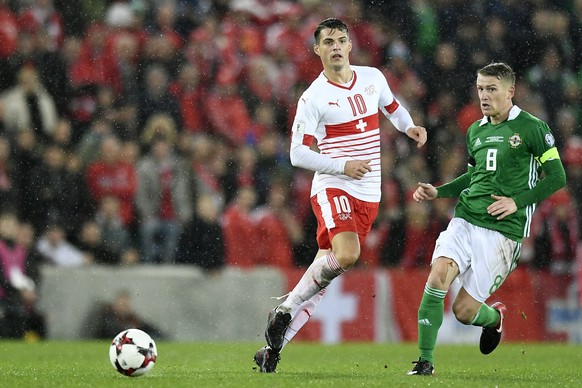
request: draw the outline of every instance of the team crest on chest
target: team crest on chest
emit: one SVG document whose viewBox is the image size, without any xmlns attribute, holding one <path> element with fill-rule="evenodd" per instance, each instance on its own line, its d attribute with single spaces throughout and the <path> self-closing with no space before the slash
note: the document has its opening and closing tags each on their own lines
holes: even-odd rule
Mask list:
<svg viewBox="0 0 582 388">
<path fill-rule="evenodd" d="M 514 135 L 509 138 L 509 143 L 512 148 L 515 148 L 519 146 L 522 142 L 522 140 L 519 134 L 515 133 Z"/>
<path fill-rule="evenodd" d="M 370 96 L 375 94 L 377 92 L 376 89 L 375 85 L 372 84 L 372 85 L 367 86 L 365 89 L 365 93 Z"/>
</svg>

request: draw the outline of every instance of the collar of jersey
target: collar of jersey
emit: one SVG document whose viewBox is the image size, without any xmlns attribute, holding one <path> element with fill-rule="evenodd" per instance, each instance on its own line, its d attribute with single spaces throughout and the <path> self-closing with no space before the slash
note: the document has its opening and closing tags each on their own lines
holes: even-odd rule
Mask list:
<svg viewBox="0 0 582 388">
<path fill-rule="evenodd" d="M 356 81 L 357 77 L 356 71 L 352 69 L 353 75 L 352 79 L 347 83 L 345 84 L 339 84 L 332 81 L 327 78 L 323 72 L 322 73 L 325 78 L 326 78 L 327 82 L 337 87 L 350 90 L 352 88 Z"/>
</svg>

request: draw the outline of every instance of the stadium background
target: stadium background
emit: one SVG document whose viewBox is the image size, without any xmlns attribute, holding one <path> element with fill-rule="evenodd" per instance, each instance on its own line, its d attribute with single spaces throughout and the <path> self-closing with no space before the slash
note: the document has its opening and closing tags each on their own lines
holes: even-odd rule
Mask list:
<svg viewBox="0 0 582 388">
<path fill-rule="evenodd" d="M 421 205 L 409 201 L 417 181 L 444 182 L 460 173 L 465 167 L 464 131 L 480 114 L 473 86 L 475 70 L 492 61 L 508 61 L 517 73 L 516 104 L 550 123 L 567 170 L 568 188 L 540 205 L 518 269 L 496 295 L 510 305 L 506 339 L 582 341 L 582 316 L 580 308 L 582 275 L 579 222 L 582 197 L 581 89 L 582 85 L 582 1 L 503 0 L 468 3 L 464 1 L 225 1 L 130 1 L 0 0 L 0 209 L 14 214 L 21 224 L 33 226 L 34 235 L 25 236 L 1 229 L 2 240 L 16 239 L 26 245 L 30 260 L 27 272 L 38 283 L 36 308 L 47 318 L 47 338 L 83 338 L 93 335 L 92 309 L 128 289 L 134 309 L 172 338 L 190 340 L 260 340 L 267 311 L 275 302 L 268 298 L 286 293 L 314 254 L 313 221 L 308 207 L 309 173 L 291 168 L 287 159 L 288 130 L 298 96 L 320 70 L 319 60 L 311 51 L 313 27 L 324 17 L 337 16 L 348 22 L 354 46 L 351 63 L 378 66 L 386 75 L 395 94 L 429 132 L 428 145 L 419 153 L 384 120 L 384 178 L 382 211 L 362 253 L 360 264 L 332 287 L 320 312 L 300 336 L 304 339 L 325 341 L 414 341 L 417 307 L 436 235 L 448 221 L 454 203 L 443 200 Z M 159 139 L 168 142 L 180 161 L 176 174 L 183 174 L 186 190 L 168 193 L 186 202 L 152 216 L 179 224 L 182 232 L 171 257 L 150 257 L 140 234 L 147 216 L 138 171 Z M 68 242 L 81 252 L 81 260 L 63 260 L 39 251 L 39 243 L 58 226 Z M 441 341 L 470 341 L 476 331 L 455 324 L 448 313 Z M 103 207 L 112 198 L 118 207 L 113 222 L 103 222 Z M 158 231 L 151 244 L 169 239 Z M 9 287 L 4 269 L 2 287 Z"/>
</svg>

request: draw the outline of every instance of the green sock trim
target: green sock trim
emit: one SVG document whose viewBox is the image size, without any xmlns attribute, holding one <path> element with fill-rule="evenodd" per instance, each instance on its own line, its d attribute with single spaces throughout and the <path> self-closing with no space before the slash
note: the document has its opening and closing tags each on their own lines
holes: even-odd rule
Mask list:
<svg viewBox="0 0 582 388">
<path fill-rule="evenodd" d="M 438 332 L 443 320 L 444 310 L 444 301 L 447 291 L 439 290 L 425 285 L 425 289 L 423 295 L 418 312 L 418 344 L 420 352 L 420 359 L 424 361 L 429 361 L 434 364 L 434 358 L 433 353 L 436 343 Z"/>
<path fill-rule="evenodd" d="M 471 323 L 471 325 L 483 327 L 490 327 L 495 326 L 498 322 L 500 318 L 499 312 L 495 309 L 483 303 L 476 314 Z"/>
</svg>

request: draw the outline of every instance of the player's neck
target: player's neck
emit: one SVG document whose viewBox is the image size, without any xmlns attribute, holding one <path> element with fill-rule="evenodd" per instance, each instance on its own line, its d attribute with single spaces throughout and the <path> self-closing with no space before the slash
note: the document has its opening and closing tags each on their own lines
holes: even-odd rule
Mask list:
<svg viewBox="0 0 582 388">
<path fill-rule="evenodd" d="M 509 118 L 509 114 L 511 109 L 514 105 L 510 105 L 508 108 L 498 115 L 494 116 L 490 116 L 490 122 L 495 125 L 499 124 L 505 121 Z"/>
<path fill-rule="evenodd" d="M 353 78 L 353 72 L 349 65 L 345 66 L 338 70 L 331 68 L 324 69 L 324 74 L 327 79 L 332 82 L 338 84 L 342 85 L 350 82 Z"/>
</svg>

